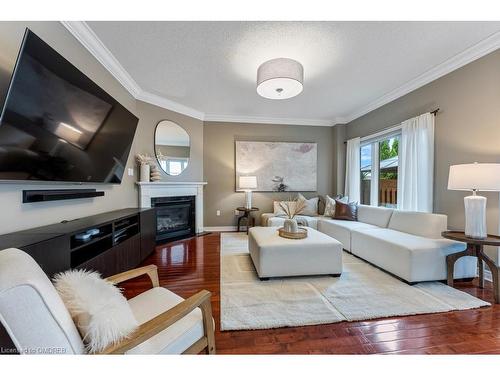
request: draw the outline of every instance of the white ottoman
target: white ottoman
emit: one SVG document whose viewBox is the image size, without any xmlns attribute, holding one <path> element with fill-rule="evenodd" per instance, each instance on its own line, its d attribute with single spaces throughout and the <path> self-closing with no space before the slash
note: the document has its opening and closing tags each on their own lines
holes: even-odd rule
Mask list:
<svg viewBox="0 0 500 375">
<path fill-rule="evenodd" d="M 254 227 L 249 229 L 249 251 L 258 274 L 259 278 L 264 279 L 276 277 L 318 275 L 328 275 L 339 276 L 342 272 L 342 243 L 312 228 L 308 228 L 308 238 L 298 240 L 281 238 L 278 234 L 276 227 Z"/>
</svg>

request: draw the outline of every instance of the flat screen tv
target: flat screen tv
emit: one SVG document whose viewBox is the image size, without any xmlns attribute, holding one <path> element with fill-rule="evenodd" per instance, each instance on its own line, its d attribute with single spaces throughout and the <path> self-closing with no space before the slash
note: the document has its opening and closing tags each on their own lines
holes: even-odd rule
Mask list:
<svg viewBox="0 0 500 375">
<path fill-rule="evenodd" d="M 0 116 L 0 180 L 27 180 L 84 183 L 120 183 L 122 178 L 137 125 L 138 119 L 117 101 L 31 31 L 27 29 L 25 33 Z"/>
</svg>

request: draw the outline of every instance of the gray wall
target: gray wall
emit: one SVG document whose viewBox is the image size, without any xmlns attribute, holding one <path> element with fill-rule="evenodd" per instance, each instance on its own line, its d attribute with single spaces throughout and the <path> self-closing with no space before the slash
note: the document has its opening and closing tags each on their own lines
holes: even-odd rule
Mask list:
<svg viewBox="0 0 500 375">
<path fill-rule="evenodd" d="M 207 183 L 204 193 L 204 214 L 205 226 L 228 226 L 237 225 L 233 209 L 244 204 L 244 193 L 235 191 L 235 140 L 267 141 L 318 142 L 318 193 L 303 193 L 307 197 L 319 195 L 332 194 L 333 188 L 333 169 L 334 139 L 333 128 L 328 127 L 252 124 L 206 122 L 204 130 L 204 173 Z M 272 203 L 274 199 L 286 199 L 291 193 L 271 193 L 255 192 L 253 196 L 253 205 L 260 208 L 257 217 L 264 212 L 272 212 Z M 216 210 L 221 210 L 221 216 L 216 216 Z"/>
<path fill-rule="evenodd" d="M 453 164 L 475 162 L 500 162 L 500 50 L 471 63 L 368 114 L 346 125 L 346 139 L 370 134 L 385 127 L 399 123 L 404 120 L 439 107 L 440 111 L 436 117 L 435 134 L 434 206 L 434 212 L 447 214 L 450 229 L 464 229 L 464 217 L 463 198 L 468 193 L 447 190 L 449 166 Z M 498 193 L 482 193 L 488 200 L 487 212 L 488 232 L 498 234 L 499 214 Z"/>
<path fill-rule="evenodd" d="M 161 119 L 169 119 L 176 122 L 187 130 L 191 137 L 192 157 L 185 173 L 177 177 L 163 176 L 165 180 L 183 181 L 190 180 L 201 180 L 203 176 L 203 122 L 135 100 L 87 50 L 58 22 L 0 22 L 0 94 L 0 102 L 3 103 L 11 74 L 25 29 L 27 26 L 87 75 L 140 119 L 128 162 L 127 168 L 135 168 L 135 176 L 130 177 L 125 174 L 122 185 L 84 185 L 90 187 L 105 191 L 105 196 L 100 198 L 31 204 L 22 204 L 22 189 L 64 188 L 75 187 L 70 185 L 22 184 L 10 184 L 0 183 L 0 234 L 56 222 L 66 219 L 71 219 L 126 207 L 136 207 L 138 203 L 138 193 L 135 183 L 138 174 L 134 159 L 135 152 L 142 152 L 154 155 L 153 139 L 155 126 Z"/>
</svg>

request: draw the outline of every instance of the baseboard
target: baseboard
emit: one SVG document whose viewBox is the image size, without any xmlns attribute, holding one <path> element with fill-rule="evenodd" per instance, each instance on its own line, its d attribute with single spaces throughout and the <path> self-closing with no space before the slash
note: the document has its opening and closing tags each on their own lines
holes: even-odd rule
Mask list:
<svg viewBox="0 0 500 375">
<path fill-rule="evenodd" d="M 204 231 L 221 232 L 236 232 L 237 230 L 237 226 L 210 226 L 208 227 L 203 227 Z"/>
</svg>

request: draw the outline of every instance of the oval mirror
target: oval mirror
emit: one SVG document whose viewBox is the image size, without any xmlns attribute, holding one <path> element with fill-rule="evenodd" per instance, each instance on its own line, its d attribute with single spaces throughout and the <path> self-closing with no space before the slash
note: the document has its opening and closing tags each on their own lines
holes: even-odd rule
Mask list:
<svg viewBox="0 0 500 375">
<path fill-rule="evenodd" d="M 180 175 L 188 165 L 190 153 L 190 139 L 188 133 L 179 125 L 171 121 L 163 120 L 157 124 L 155 132 L 155 153 L 159 164 L 163 171 L 169 175 L 174 176 Z"/>
</svg>

